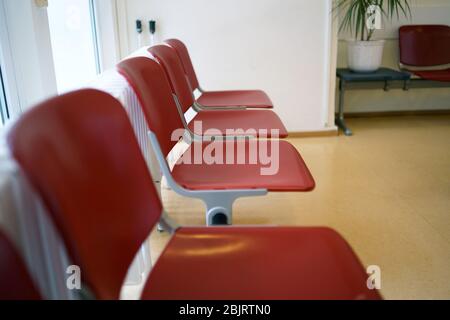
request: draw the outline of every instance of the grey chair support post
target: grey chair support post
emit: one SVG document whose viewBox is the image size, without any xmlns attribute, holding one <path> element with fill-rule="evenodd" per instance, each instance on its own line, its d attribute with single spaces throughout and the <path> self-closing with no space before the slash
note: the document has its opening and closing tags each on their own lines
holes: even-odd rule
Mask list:
<svg viewBox="0 0 450 320">
<path fill-rule="evenodd" d="M 240 198 L 245 197 L 266 196 L 269 190 L 263 189 L 235 190 L 188 190 L 180 186 L 174 179 L 169 168 L 166 160 L 161 150 L 161 148 L 156 136 L 152 131 L 149 131 L 148 135 L 157 160 L 170 188 L 178 194 L 185 197 L 200 199 L 206 204 L 206 223 L 208 226 L 225 224 L 226 225 L 232 225 L 232 208 L 235 201 Z"/>
</svg>

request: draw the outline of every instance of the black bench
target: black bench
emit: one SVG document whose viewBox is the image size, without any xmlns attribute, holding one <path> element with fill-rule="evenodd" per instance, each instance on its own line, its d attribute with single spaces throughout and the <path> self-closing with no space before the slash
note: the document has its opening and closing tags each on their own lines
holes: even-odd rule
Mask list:
<svg viewBox="0 0 450 320">
<path fill-rule="evenodd" d="M 341 129 L 342 129 L 345 135 L 350 136 L 353 134 L 351 130 L 346 125 L 344 117 L 344 105 L 345 91 L 355 89 L 383 89 L 387 91 L 392 88 L 401 88 L 404 90 L 408 90 L 410 86 L 410 81 L 411 77 L 410 73 L 398 71 L 386 68 L 381 68 L 377 71 L 372 73 L 358 73 L 354 72 L 349 69 L 337 69 L 337 76 L 339 79 L 339 102 L 338 113 L 336 117 L 336 125 Z"/>
</svg>

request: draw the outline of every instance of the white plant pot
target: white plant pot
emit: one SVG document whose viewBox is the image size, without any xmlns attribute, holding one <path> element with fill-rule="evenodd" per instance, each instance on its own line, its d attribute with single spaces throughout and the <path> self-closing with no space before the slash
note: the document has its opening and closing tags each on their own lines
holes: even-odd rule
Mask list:
<svg viewBox="0 0 450 320">
<path fill-rule="evenodd" d="M 368 41 L 361 41 L 347 40 L 348 48 L 348 63 L 349 69 L 355 72 L 359 72 L 364 73 L 377 71 L 380 67 L 382 62 L 383 53 L 385 41 L 384 40 Z"/>
</svg>

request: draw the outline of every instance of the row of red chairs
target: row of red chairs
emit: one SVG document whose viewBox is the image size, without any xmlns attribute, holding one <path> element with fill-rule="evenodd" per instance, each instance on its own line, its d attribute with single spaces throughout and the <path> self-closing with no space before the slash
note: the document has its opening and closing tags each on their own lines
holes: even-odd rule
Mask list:
<svg viewBox="0 0 450 320">
<path fill-rule="evenodd" d="M 269 150 L 273 143 L 277 143 L 279 169 L 271 175 L 262 175 L 261 171 L 265 166 L 258 157 L 257 162 L 236 165 L 222 164 L 189 164 L 183 163 L 177 164 L 171 172 L 165 158 L 177 143 L 171 136 L 177 129 L 184 128 L 194 137 L 190 147 L 183 156 L 193 159 L 198 151 L 209 147 L 210 142 L 205 142 L 202 132 L 191 132 L 184 115 L 194 104 L 194 98 L 177 52 L 169 46 L 159 45 L 149 49 L 155 59 L 150 59 L 142 57 L 125 60 L 118 65 L 118 70 L 128 81 L 136 93 L 143 109 L 150 131 L 150 137 L 162 171 L 172 189 L 183 196 L 202 199 L 206 205 L 206 221 L 207 225 L 222 224 L 232 224 L 232 207 L 235 200 L 242 197 L 265 195 L 269 192 L 300 192 L 311 191 L 315 186 L 314 180 L 305 163 L 296 149 L 289 142 L 276 140 L 266 142 Z M 257 132 L 279 129 L 282 125 L 275 113 L 269 110 L 209 110 L 200 112 L 191 123 L 200 122 L 203 128 L 215 128 L 224 135 L 229 128 L 247 130 L 253 128 Z M 223 158 L 229 158 L 228 152 L 232 153 L 233 163 L 237 163 L 239 144 L 245 144 L 245 154 L 250 154 L 256 148 L 252 142 L 258 135 L 246 141 L 229 139 L 224 141 Z M 270 119 L 277 118 L 275 125 Z"/>
<path fill-rule="evenodd" d="M 60 232 L 72 261 L 81 268 L 84 289 L 98 299 L 118 299 L 125 277 L 134 257 L 159 221 L 173 236 L 152 271 L 142 294 L 142 299 L 202 300 L 219 299 L 245 300 L 272 299 L 381 299 L 379 292 L 368 289 L 366 272 L 347 242 L 336 232 L 327 228 L 277 227 L 180 227 L 171 222 L 164 210 L 126 113 L 120 102 L 106 93 L 95 90 L 81 90 L 50 99 L 27 112 L 16 123 L 8 135 L 8 143 L 13 155 L 44 202 L 53 221 Z M 270 191 L 306 191 L 314 188 L 314 180 L 297 151 L 288 142 L 280 142 L 281 169 L 278 175 L 265 178 L 256 172 L 262 165 L 227 165 L 200 166 L 179 164 L 170 172 L 165 157 L 175 144 L 170 138 L 173 131 L 184 127 L 183 112 L 192 101 L 182 90 L 186 90 L 186 81 L 190 90 L 198 85 L 190 69 L 180 68 L 181 60 L 173 48 L 158 46 L 150 49 L 156 59 L 134 58 L 121 62 L 118 68 L 131 84 L 140 100 L 150 131 L 149 135 L 162 170 L 176 191 L 188 196 L 202 198 L 216 214 L 228 209 L 236 197 L 261 194 Z M 18 289 L 11 291 L 0 285 L 0 298 L 36 298 L 36 292 L 20 260 L 5 237 L 0 238 L 0 259 L 9 263 L 0 267 L 0 281 L 5 281 L 11 272 L 22 280 Z M 192 144 L 212 143 L 193 139 Z M 234 144 L 237 140 L 226 140 L 222 142 Z"/>
<path fill-rule="evenodd" d="M 190 87 L 193 92 L 197 90 L 201 91 L 201 96 L 196 101 L 200 107 L 215 108 L 228 108 L 239 107 L 248 108 L 271 109 L 273 108 L 273 103 L 266 93 L 260 90 L 216 91 L 207 91 L 203 90 L 200 84 L 186 45 L 181 41 L 177 39 L 171 39 L 164 42 L 174 49 L 175 49 L 180 59 L 189 82 Z"/>
<path fill-rule="evenodd" d="M 276 138 L 286 138 L 288 134 L 286 129 L 278 116 L 272 110 L 255 110 L 256 107 L 260 106 L 268 108 L 273 106 L 270 100 L 265 93 L 261 93 L 262 97 L 262 102 L 258 99 L 260 91 L 251 91 L 251 93 L 239 91 L 218 92 L 204 92 L 196 102 L 192 87 L 196 87 L 196 80 L 188 80 L 192 78 L 196 79 L 194 72 L 192 77 L 186 76 L 191 73 L 185 72 L 192 64 L 186 48 L 182 42 L 178 40 L 169 40 L 167 45 L 161 45 L 150 48 L 150 52 L 165 70 L 170 81 L 172 92 L 177 98 L 181 114 L 186 113 L 191 107 L 195 108 L 198 113 L 190 125 L 185 125 L 187 129 L 198 135 L 203 136 L 206 131 L 213 129 L 217 129 L 225 135 L 226 129 L 243 129 L 244 132 L 253 129 L 256 133 L 257 138 L 262 131 L 267 132 L 268 138 L 272 138 L 272 133 L 274 129 L 277 135 Z M 194 126 L 195 121 L 202 122 L 202 131 L 198 132 L 194 131 Z M 245 109 L 230 110 L 243 105 Z M 245 107 L 247 105 L 252 106 L 252 111 Z M 216 109 L 211 111 L 212 106 Z M 182 61 L 186 61 L 183 65 Z M 253 97 L 246 97 L 250 95 Z"/>
</svg>

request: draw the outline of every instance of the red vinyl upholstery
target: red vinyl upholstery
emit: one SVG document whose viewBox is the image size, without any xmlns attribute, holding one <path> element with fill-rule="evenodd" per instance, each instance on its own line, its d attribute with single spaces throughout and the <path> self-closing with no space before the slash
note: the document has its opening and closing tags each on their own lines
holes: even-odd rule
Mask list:
<svg viewBox="0 0 450 320">
<path fill-rule="evenodd" d="M 189 189 L 238 189 L 244 186 L 248 186 L 252 189 L 262 186 L 272 190 L 309 191 L 315 187 L 314 181 L 306 165 L 296 150 L 290 144 L 280 142 L 280 155 L 281 161 L 279 174 L 274 176 L 261 176 L 259 169 L 261 164 L 251 166 L 243 165 L 225 165 L 219 168 L 205 164 L 201 165 L 189 165 L 177 166 L 174 172 L 174 179 Z M 118 66 L 119 72 L 127 78 L 139 98 L 150 129 L 155 133 L 162 148 L 163 155 L 167 155 L 176 143 L 171 137 L 172 132 L 183 127 L 181 122 L 164 73 L 158 63 L 148 58 L 133 58 L 121 62 Z M 231 121 L 226 115 L 222 115 L 223 119 Z M 221 111 L 209 111 L 204 113 L 216 112 L 220 115 Z M 232 111 L 223 111 L 227 113 L 232 113 Z M 238 117 L 235 122 L 240 122 Z M 216 117 L 219 121 L 222 117 Z M 191 152 L 194 148 L 187 151 Z M 201 147 L 205 148 L 206 144 Z"/>
<path fill-rule="evenodd" d="M 450 64 L 450 26 L 442 25 L 410 25 L 401 27 L 399 33 L 400 41 L 400 62 L 406 66 L 419 67 L 432 67 Z M 422 78 L 434 81 L 442 81 L 446 82 L 450 81 L 450 69 L 446 68 L 442 70 L 422 70 L 420 71 L 412 70 L 413 73 Z"/>
<path fill-rule="evenodd" d="M 41 298 L 35 285 L 32 280 L 24 263 L 18 252 L 5 234 L 0 229 L 0 300 L 40 300 Z"/>
<path fill-rule="evenodd" d="M 168 46 L 162 45 L 158 45 L 150 48 L 149 51 L 164 70 L 171 86 L 173 94 L 175 94 L 178 98 L 184 113 L 188 111 L 194 104 L 194 99 L 180 60 L 175 51 Z"/>
<path fill-rule="evenodd" d="M 62 235 L 73 261 L 80 265 L 83 277 L 99 299 L 117 299 L 126 272 L 140 246 L 160 217 L 162 207 L 125 111 L 114 98 L 95 90 L 82 90 L 52 99 L 28 111 L 13 128 L 8 137 L 9 144 L 15 157 L 36 189 L 42 197 Z M 380 299 L 378 292 L 367 290 L 365 270 L 346 242 L 334 231 L 318 228 L 182 228 L 177 231 L 153 269 L 142 297 L 148 299 Z"/>
<path fill-rule="evenodd" d="M 8 141 L 14 156 L 22 167 L 33 186 L 40 194 L 58 228 L 60 229 L 73 262 L 81 267 L 83 280 L 99 299 L 118 299 L 129 265 L 154 226 L 159 220 L 162 208 L 145 162 L 135 138 L 134 133 L 125 111 L 118 101 L 105 93 L 93 90 L 82 90 L 52 99 L 27 112 L 18 122 L 9 134 Z"/>
<path fill-rule="evenodd" d="M 402 26 L 399 31 L 400 41 L 400 62 L 406 65 L 421 67 L 427 67 L 441 65 L 450 64 L 450 26 L 440 25 L 411 25 L 407 26 Z"/>
<path fill-rule="evenodd" d="M 120 74 L 125 77 L 136 94 L 139 100 L 149 128 L 155 133 L 162 149 L 163 154 L 167 156 L 178 141 L 171 139 L 172 133 L 176 130 L 183 128 L 183 124 L 177 109 L 168 80 L 161 66 L 157 63 L 147 58 L 141 57 L 125 60 L 118 64 L 117 68 Z"/>
<path fill-rule="evenodd" d="M 228 129 L 244 129 L 251 128 L 255 129 L 257 134 L 261 130 L 277 130 L 280 138 L 285 138 L 288 134 L 286 129 L 278 116 L 272 110 L 255 110 L 253 114 L 258 117 L 252 118 L 247 110 L 228 110 L 216 112 L 218 110 L 209 110 L 207 111 L 200 111 L 194 120 L 198 121 L 202 121 L 205 128 Z M 194 99 L 187 79 L 184 72 L 181 62 L 175 50 L 169 46 L 159 45 L 149 49 L 150 52 L 164 69 L 171 85 L 173 93 L 177 96 L 180 102 L 183 112 L 187 112 L 194 104 Z M 225 117 L 223 117 L 225 112 L 232 112 Z M 222 130 L 223 134 L 226 133 Z"/>
<path fill-rule="evenodd" d="M 216 91 L 204 92 L 198 100 L 200 104 L 206 107 L 228 107 L 244 106 L 248 108 L 259 108 L 268 109 L 273 108 L 273 103 L 267 94 L 260 90 L 234 90 L 232 91 Z M 200 88 L 199 82 L 188 50 L 185 44 L 181 41 L 177 39 L 169 39 L 164 42 L 176 51 L 182 63 L 185 72 L 191 85 L 191 89 L 194 91 Z"/>
<path fill-rule="evenodd" d="M 414 71 L 414 75 L 415 74 L 420 77 L 427 80 L 445 82 L 450 82 L 450 68 L 445 70 L 421 71 Z"/>
<path fill-rule="evenodd" d="M 229 141 L 221 147 L 224 150 L 233 150 L 234 161 L 235 165 L 220 164 L 200 165 L 178 164 L 174 167 L 173 176 L 177 182 L 187 189 L 196 190 L 252 189 L 259 188 L 266 189 L 273 192 L 280 192 L 299 191 L 306 192 L 315 189 L 315 182 L 308 168 L 298 152 L 292 145 L 285 141 L 268 141 L 267 149 L 271 150 L 271 143 L 279 143 L 279 161 L 276 175 L 261 175 L 261 168 L 268 168 L 270 165 L 263 165 L 260 160 L 255 164 L 250 164 L 249 158 L 251 148 L 258 151 L 256 143 L 252 145 L 248 140 L 244 146 L 244 150 L 246 158 L 246 164 L 238 164 L 238 145 L 233 141 Z M 209 144 L 194 143 L 187 152 L 191 154 L 190 159 L 194 159 L 194 150 L 202 150 L 202 154 Z"/>
<path fill-rule="evenodd" d="M 368 276 L 348 244 L 334 231 L 324 228 L 242 228 L 183 228 L 179 230 L 154 268 L 142 296 L 143 299 L 165 300 L 170 299 L 185 300 L 263 300 L 346 299 L 351 300 L 380 299 L 379 293 L 368 289 L 366 283 Z"/>
</svg>

